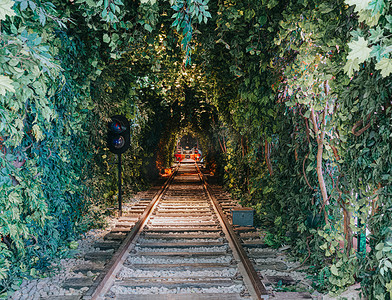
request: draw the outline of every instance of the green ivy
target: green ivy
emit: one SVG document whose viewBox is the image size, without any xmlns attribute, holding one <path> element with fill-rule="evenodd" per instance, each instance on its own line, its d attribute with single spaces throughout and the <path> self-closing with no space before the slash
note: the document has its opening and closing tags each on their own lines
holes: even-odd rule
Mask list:
<svg viewBox="0 0 392 300">
<path fill-rule="evenodd" d="M 391 7 L 389 1 L 329 0 L 284 1 L 280 0 L 213 1 L 195 0 L 158 1 L 154 0 L 84 0 L 68 1 L 4 0 L 0 6 L 0 236 L 0 279 L 1 293 L 17 288 L 18 278 L 40 276 L 48 273 L 52 260 L 67 254 L 78 234 L 100 223 L 100 216 L 116 204 L 116 158 L 105 146 L 106 123 L 111 115 L 123 114 L 130 120 L 132 128 L 131 149 L 124 156 L 124 194 L 128 197 L 149 185 L 160 170 L 172 165 L 175 143 L 183 134 L 193 134 L 200 141 L 207 165 L 242 203 L 256 208 L 256 223 L 268 231 L 266 242 L 277 248 L 281 244 L 291 244 L 292 253 L 311 266 L 317 288 L 337 294 L 356 281 L 361 281 L 363 292 L 371 299 L 390 299 L 392 287 L 390 247 L 391 243 L 391 118 L 390 59 Z M 367 238 L 368 252 L 352 248 L 352 236 L 362 237 L 366 229 L 372 233 Z"/>
</svg>

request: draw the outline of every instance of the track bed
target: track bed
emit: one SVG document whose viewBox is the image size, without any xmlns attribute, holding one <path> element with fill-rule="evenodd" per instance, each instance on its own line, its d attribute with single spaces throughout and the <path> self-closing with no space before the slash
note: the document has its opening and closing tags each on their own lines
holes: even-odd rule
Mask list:
<svg viewBox="0 0 392 300">
<path fill-rule="evenodd" d="M 231 235 L 227 227 L 228 222 L 224 213 L 213 200 L 201 173 L 196 164 L 181 164 L 174 174 L 156 195 L 148 205 L 139 208 L 145 211 L 131 227 L 129 222 L 138 218 L 122 217 L 116 227 L 119 234 L 126 232 L 127 236 L 123 241 L 121 246 L 97 281 L 85 295 L 83 299 L 153 299 L 202 299 L 267 299 L 267 291 L 262 296 L 257 288 L 264 288 L 259 279 L 255 290 L 253 274 L 248 274 L 249 266 L 245 266 Z"/>
</svg>

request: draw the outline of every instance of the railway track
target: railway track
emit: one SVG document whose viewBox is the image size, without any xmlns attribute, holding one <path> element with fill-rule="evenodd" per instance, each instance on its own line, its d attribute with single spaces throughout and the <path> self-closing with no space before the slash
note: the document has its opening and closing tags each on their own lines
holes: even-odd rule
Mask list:
<svg viewBox="0 0 392 300">
<path fill-rule="evenodd" d="M 239 237 L 234 231 L 227 218 L 228 212 L 233 205 L 215 197 L 214 192 L 207 184 L 196 164 L 181 164 L 167 181 L 156 193 L 151 201 L 143 200 L 134 207 L 133 213 L 119 220 L 124 222 L 117 226 L 111 234 L 114 241 L 117 234 L 127 233 L 121 244 L 104 269 L 82 299 L 134 299 L 138 300 L 155 299 L 191 300 L 196 299 L 223 299 L 227 300 L 242 299 L 267 299 L 268 295 L 241 244 Z"/>
</svg>

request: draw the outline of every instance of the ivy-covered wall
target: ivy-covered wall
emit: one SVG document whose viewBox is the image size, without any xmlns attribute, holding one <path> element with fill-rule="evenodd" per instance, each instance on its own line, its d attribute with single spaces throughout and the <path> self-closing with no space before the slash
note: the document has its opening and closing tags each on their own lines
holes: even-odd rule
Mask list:
<svg viewBox="0 0 392 300">
<path fill-rule="evenodd" d="M 49 273 L 54 260 L 65 255 L 75 246 L 74 239 L 81 233 L 92 227 L 101 225 L 101 216 L 116 203 L 116 157 L 105 148 L 106 124 L 110 115 L 121 113 L 128 117 L 132 124 L 132 147 L 124 157 L 124 195 L 129 198 L 132 193 L 143 188 L 157 176 L 154 155 L 163 130 L 160 126 L 168 111 L 161 104 L 162 100 L 152 88 L 156 78 L 150 76 L 151 61 L 140 54 L 140 62 L 134 62 L 131 54 L 114 63 L 110 59 L 112 46 L 105 43 L 107 26 L 117 26 L 111 22 L 98 22 L 93 26 L 95 9 L 80 9 L 88 4 L 63 1 L 44 2 L 38 1 L 3 1 L 0 5 L 0 19 L 1 25 L 0 48 L 0 163 L 1 167 L 0 186 L 0 295 L 5 296 L 21 282 L 18 278 L 41 276 Z M 142 35 L 134 44 L 148 45 Z M 128 38 L 146 29 L 141 27 L 129 34 Z M 121 0 L 110 5 L 123 6 Z M 128 64 L 126 69 L 121 63 Z"/>
<path fill-rule="evenodd" d="M 392 283 L 390 242 L 391 172 L 390 136 L 391 106 L 390 74 L 392 70 L 389 50 L 391 26 L 391 3 L 380 1 L 278 1 L 273 0 L 257 5 L 257 1 L 229 1 L 212 8 L 213 21 L 217 24 L 214 31 L 203 33 L 203 38 L 210 41 L 213 34 L 216 43 L 210 53 L 212 57 L 209 61 L 220 65 L 206 68 L 215 82 L 213 102 L 217 107 L 224 125 L 219 132 L 220 140 L 226 141 L 222 148 L 226 163 L 224 176 L 227 188 L 245 204 L 255 207 L 258 221 L 268 232 L 266 242 L 275 247 L 289 243 L 293 252 L 314 267 L 315 284 L 321 290 L 337 293 L 357 281 L 361 281 L 364 293 L 371 299 L 390 299 Z M 215 72 L 217 68 L 227 71 Z M 358 238 L 362 244 L 357 248 Z"/>
<path fill-rule="evenodd" d="M 22 274 L 33 276 L 51 265 L 53 257 L 66 252 L 75 235 L 89 227 L 94 213 L 88 210 L 92 199 L 87 187 L 82 184 L 87 176 L 85 160 L 91 159 L 91 153 L 86 153 L 88 110 L 91 100 L 88 87 L 90 78 L 83 63 L 85 52 L 81 42 L 65 33 L 63 20 L 52 15 L 53 7 L 46 3 L 39 6 L 34 2 L 20 2 L 6 1 L 1 3 L 0 14 L 1 25 L 0 108 L 1 121 L 0 134 L 0 163 L 1 167 L 0 194 L 0 282 L 0 294 L 10 288 L 10 284 L 17 284 L 16 278 Z M 82 60 L 75 60 L 75 55 L 79 56 Z"/>
</svg>

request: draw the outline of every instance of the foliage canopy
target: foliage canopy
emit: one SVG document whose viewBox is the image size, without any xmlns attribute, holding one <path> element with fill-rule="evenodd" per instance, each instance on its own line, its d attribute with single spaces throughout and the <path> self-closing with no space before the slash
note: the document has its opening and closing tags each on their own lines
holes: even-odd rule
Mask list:
<svg viewBox="0 0 392 300">
<path fill-rule="evenodd" d="M 372 299 L 391 299 L 392 289 L 391 218 L 392 170 L 391 131 L 392 15 L 390 2 L 382 0 L 305 0 L 297 1 L 275 0 L 218 1 L 198 0 L 99 0 L 40 1 L 36 0 L 2 0 L 0 4 L 0 168 L 0 277 L 2 293 L 17 287 L 10 285 L 16 278 L 34 276 L 47 271 L 53 258 L 66 254 L 78 234 L 97 224 L 94 220 L 115 202 L 116 189 L 113 168 L 115 157 L 104 147 L 105 123 L 111 115 L 122 113 L 132 122 L 132 149 L 124 156 L 126 196 L 144 187 L 157 169 L 170 166 L 176 140 L 187 131 L 196 135 L 202 143 L 208 165 L 222 177 L 227 188 L 245 204 L 255 207 L 259 223 L 270 231 L 268 240 L 271 245 L 292 244 L 293 253 L 315 266 L 318 288 L 337 293 L 356 281 L 361 281 L 364 293 Z M 353 248 L 353 236 L 363 243 Z"/>
</svg>

